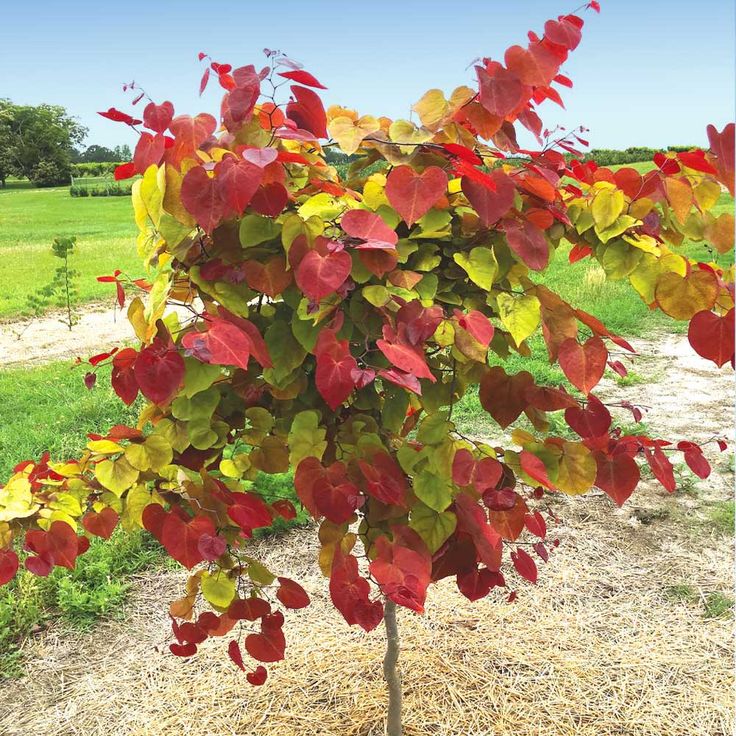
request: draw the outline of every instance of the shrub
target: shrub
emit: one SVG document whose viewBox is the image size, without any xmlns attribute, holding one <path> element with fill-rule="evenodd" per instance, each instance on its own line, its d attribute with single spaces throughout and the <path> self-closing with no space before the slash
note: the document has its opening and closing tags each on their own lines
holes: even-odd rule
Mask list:
<svg viewBox="0 0 736 736">
<path fill-rule="evenodd" d="M 52 160 L 40 161 L 33 169 L 30 178 L 34 185 L 40 187 L 50 187 L 68 184 L 70 179 L 70 167 L 68 163 L 62 161 Z"/>
</svg>

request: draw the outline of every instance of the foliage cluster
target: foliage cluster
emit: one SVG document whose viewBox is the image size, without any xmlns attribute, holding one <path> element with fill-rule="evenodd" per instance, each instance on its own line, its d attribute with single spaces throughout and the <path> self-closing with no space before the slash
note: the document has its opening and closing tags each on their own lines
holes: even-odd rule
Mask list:
<svg viewBox="0 0 736 736">
<path fill-rule="evenodd" d="M 74 178 L 108 176 L 112 177 L 116 168 L 124 163 L 125 160 L 116 160 L 108 162 L 73 163 L 71 166 L 71 173 Z"/>
<path fill-rule="evenodd" d="M 132 187 L 123 183 L 104 182 L 96 185 L 74 184 L 69 189 L 70 196 L 75 197 L 100 197 L 131 196 Z"/>
<path fill-rule="evenodd" d="M 125 284 L 141 293 L 130 302 L 127 314 L 140 342 L 89 357 L 88 376 L 110 365 L 112 387 L 126 404 L 143 403 L 137 422 L 92 435 L 82 456 L 53 463 L 48 456 L 18 464 L 0 496 L 0 581 L 12 580 L 21 563 L 13 544 L 23 545 L 23 567 L 42 578 L 58 566 L 73 568 L 93 537 L 109 538 L 115 528 L 148 530 L 173 558 L 192 571 L 182 597 L 171 604 L 174 655 L 188 657 L 209 637 L 229 636 L 228 655 L 254 685 L 264 684 L 267 664 L 285 657 L 284 613 L 310 604 L 305 589 L 250 555 L 247 542 L 257 530 L 298 515 L 293 500 L 268 491 L 262 477 L 292 471 L 300 504 L 320 523 L 318 565 L 329 581 L 331 600 L 349 624 L 372 630 L 398 605 L 422 613 L 430 585 L 449 576 L 469 600 L 500 594 L 513 598 L 520 579 L 532 582 L 557 545 L 548 494 L 580 495 L 597 486 L 620 505 L 634 492 L 646 467 L 668 492 L 675 491 L 674 457 L 703 479 L 711 472 L 700 445 L 626 431 L 642 411 L 627 401 L 605 404 L 593 392 L 607 368 L 623 375 L 631 346 L 594 316 L 565 300 L 538 280 L 554 258 L 597 261 L 604 276 L 634 288 L 646 306 L 687 324 L 694 351 L 720 366 L 733 361 L 733 270 L 713 259 L 701 263 L 682 250 L 687 239 L 705 243 L 719 256 L 733 249 L 733 215 L 713 213 L 724 185 L 733 193 L 734 126 L 707 129 L 711 149 L 654 155 L 655 169 L 643 175 L 629 167 L 614 171 L 582 159 L 580 132 L 546 131 L 536 111 L 545 100 L 561 103 L 559 88 L 573 85 L 560 68 L 581 40 L 582 18 L 565 14 L 505 53 L 503 62 L 484 58 L 476 63 L 477 86 L 428 91 L 414 106 L 420 125 L 322 105 L 319 80 L 279 52 L 266 50 L 267 65 L 234 68 L 206 57 L 201 91 L 215 78 L 224 91 L 219 114 L 176 115 L 172 102 L 154 103 L 134 84 L 135 104 L 147 99 L 140 119 L 112 107 L 101 115 L 140 131 L 132 161 L 116 170 L 117 179 L 139 175 L 132 192 L 140 255 L 150 272 L 146 280 L 129 281 L 118 270 L 102 279 L 115 285 L 122 306 Z M 479 404 L 507 438 L 491 442 L 464 435 L 454 418 L 460 400 L 477 392 Z M 541 386 L 526 369 L 510 374 L 504 360 L 529 358 L 533 339 L 541 339 L 550 364 L 558 365 L 567 385 Z M 324 150 L 335 147 L 353 157 L 344 176 L 325 160 Z M 517 143 L 516 124 L 531 130 L 540 148 L 525 151 Z"/>
<path fill-rule="evenodd" d="M 646 147 L 636 146 L 638 147 L 630 147 L 623 150 L 609 149 L 591 149 L 589 153 L 585 155 L 585 160 L 591 160 L 600 166 L 609 166 L 635 163 L 643 161 L 651 161 L 660 150 Z M 665 150 L 675 153 L 689 151 L 695 147 L 689 146 L 670 146 Z"/>
</svg>

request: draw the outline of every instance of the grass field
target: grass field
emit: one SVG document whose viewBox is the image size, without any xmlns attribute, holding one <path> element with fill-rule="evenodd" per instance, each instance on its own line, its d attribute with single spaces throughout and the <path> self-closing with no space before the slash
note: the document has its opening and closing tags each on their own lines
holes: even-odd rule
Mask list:
<svg viewBox="0 0 736 736">
<path fill-rule="evenodd" d="M 112 301 L 114 291 L 109 285 L 96 282 L 96 276 L 107 274 L 118 268 L 136 278 L 144 275 L 135 248 L 136 229 L 130 197 L 72 198 L 67 187 L 47 189 L 17 188 L 0 189 L 0 256 L 3 260 L 3 267 L 0 271 L 0 319 L 28 314 L 27 297 L 51 280 L 59 261 L 51 253 L 51 243 L 55 237 L 76 235 L 77 239 L 76 255 L 70 259 L 71 266 L 81 272 L 78 281 L 80 301 L 85 302 L 108 298 Z"/>
</svg>

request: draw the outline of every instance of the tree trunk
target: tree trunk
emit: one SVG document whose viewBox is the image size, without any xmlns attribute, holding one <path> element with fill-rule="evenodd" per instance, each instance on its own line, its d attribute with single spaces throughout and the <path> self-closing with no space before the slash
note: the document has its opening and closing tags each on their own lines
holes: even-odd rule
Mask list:
<svg viewBox="0 0 736 736">
<path fill-rule="evenodd" d="M 398 665 L 400 649 L 396 613 L 396 604 L 391 600 L 385 602 L 384 615 L 387 643 L 383 666 L 384 678 L 387 684 L 388 692 L 387 732 L 388 736 L 402 736 L 402 700 L 401 675 Z"/>
</svg>

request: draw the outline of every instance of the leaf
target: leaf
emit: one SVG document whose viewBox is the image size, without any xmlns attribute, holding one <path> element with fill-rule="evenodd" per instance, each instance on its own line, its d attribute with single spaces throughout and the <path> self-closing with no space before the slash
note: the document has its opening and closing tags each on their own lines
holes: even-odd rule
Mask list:
<svg viewBox="0 0 736 736">
<path fill-rule="evenodd" d="M 541 313 L 541 305 L 537 297 L 533 295 L 524 295 L 517 297 L 502 291 L 496 296 L 501 321 L 513 338 L 518 347 L 524 340 L 534 333 L 540 323 Z"/>
<path fill-rule="evenodd" d="M 365 489 L 368 494 L 385 504 L 396 506 L 400 508 L 407 508 L 407 500 L 408 488 L 406 479 L 401 469 L 390 455 L 384 451 L 373 452 L 368 461 L 362 459 L 358 459 L 358 465 L 363 476 Z"/>
<path fill-rule="evenodd" d="M 590 451 L 584 444 L 576 442 L 563 442 L 561 446 L 562 453 L 560 457 L 558 470 L 554 485 L 561 491 L 569 495 L 577 495 L 587 492 L 595 483 L 597 471 L 596 460 Z"/>
<path fill-rule="evenodd" d="M 293 70 L 285 72 L 278 72 L 278 76 L 280 76 L 310 87 L 324 89 L 328 89 L 323 85 L 310 73 L 304 70 Z"/>
<path fill-rule="evenodd" d="M 192 331 L 185 334 L 182 340 L 182 346 L 197 359 L 208 364 L 234 366 L 247 370 L 252 344 L 249 336 L 242 331 L 232 322 L 217 318 L 209 318 L 207 324 L 207 330 L 203 332 Z"/>
<path fill-rule="evenodd" d="M 484 374 L 480 382 L 479 395 L 481 405 L 498 423 L 504 429 L 514 421 L 528 405 L 526 392 L 533 383 L 532 375 L 525 371 L 510 376 L 499 366 L 495 366 L 488 369 Z"/>
<path fill-rule="evenodd" d="M 407 225 L 411 226 L 429 211 L 439 198 L 445 194 L 447 189 L 447 176 L 443 170 L 436 166 L 428 166 L 421 174 L 414 171 L 410 166 L 402 165 L 393 169 L 387 178 L 385 192 L 392 207 L 396 210 Z"/>
<path fill-rule="evenodd" d="M 457 583 L 459 591 L 470 601 L 477 601 L 487 596 L 493 587 L 499 586 L 503 587 L 505 584 L 503 577 L 499 572 L 495 572 L 485 568 L 475 568 L 465 573 L 457 575 Z"/>
<path fill-rule="evenodd" d="M 196 220 L 199 225 L 209 234 L 219 225 L 226 212 L 226 204 L 221 195 L 221 185 L 201 166 L 195 166 L 188 171 L 183 179 L 180 194 L 181 200 L 187 210 Z"/>
<path fill-rule="evenodd" d="M 338 144 L 341 150 L 346 154 L 351 155 L 356 152 L 365 138 L 380 129 L 380 123 L 374 116 L 363 116 L 356 120 L 346 116 L 337 116 L 329 121 L 327 128 L 329 134 Z"/>
<path fill-rule="evenodd" d="M 674 492 L 676 489 L 676 481 L 674 475 L 674 469 L 670 460 L 664 453 L 661 447 L 655 446 L 653 450 L 645 447 L 644 452 L 646 459 L 654 475 L 668 492 Z"/>
<path fill-rule="evenodd" d="M 133 162 L 137 173 L 144 174 L 150 166 L 159 164 L 164 153 L 165 145 L 164 136 L 160 134 L 153 136 L 146 132 L 142 132 L 134 151 Z"/>
<path fill-rule="evenodd" d="M 595 225 L 596 229 L 602 231 L 609 227 L 616 221 L 623 211 L 625 204 L 624 194 L 621 190 L 614 188 L 603 188 L 594 197 L 591 207 L 591 212 Z"/>
<path fill-rule="evenodd" d="M 590 395 L 585 407 L 574 406 L 566 408 L 564 417 L 569 426 L 582 438 L 588 438 L 599 437 L 607 433 L 612 423 L 612 419 L 609 411 L 596 396 Z"/>
<path fill-rule="evenodd" d="M 293 277 L 292 272 L 286 270 L 286 261 L 283 256 L 274 256 L 262 263 L 255 260 L 249 260 L 244 263 L 243 268 L 248 286 L 255 291 L 261 292 L 273 299 L 280 295 L 292 283 Z"/>
<path fill-rule="evenodd" d="M 657 280 L 655 290 L 655 298 L 660 308 L 667 314 L 677 320 L 691 320 L 698 312 L 711 310 L 715 304 L 719 293 L 718 279 L 712 271 L 708 270 L 691 271 L 687 276 L 681 276 L 674 272 L 661 273 Z"/>
<path fill-rule="evenodd" d="M 138 383 L 135 377 L 134 367 L 138 354 L 136 350 L 132 348 L 124 348 L 113 356 L 113 366 L 111 376 L 111 384 L 115 392 L 123 401 L 127 405 L 131 405 L 135 400 L 138 394 L 139 388 Z"/>
<path fill-rule="evenodd" d="M 320 461 L 327 447 L 326 436 L 326 430 L 319 426 L 320 415 L 316 410 L 300 411 L 294 418 L 288 435 L 289 459 L 291 467 L 297 467 L 302 460 L 307 457 L 314 457 Z"/>
<path fill-rule="evenodd" d="M 242 529 L 246 536 L 251 536 L 254 529 L 267 527 L 271 525 L 272 521 L 272 516 L 266 504 L 258 495 L 251 493 L 239 493 L 232 494 L 234 503 L 228 507 L 227 512 L 228 516 Z"/>
<path fill-rule="evenodd" d="M 360 576 L 357 559 L 352 555 L 344 553 L 338 544 L 335 549 L 330 575 L 329 589 L 332 602 L 345 619 L 349 625 L 358 624 L 366 631 L 370 631 L 380 624 L 383 617 L 383 606 L 380 600 L 369 601 L 370 587 L 369 582 Z"/>
<path fill-rule="evenodd" d="M 245 644 L 246 649 L 251 657 L 261 662 L 275 662 L 284 659 L 285 645 L 285 639 L 283 634 L 280 629 L 274 628 L 269 628 L 258 634 L 250 634 L 246 637 Z"/>
<path fill-rule="evenodd" d="M 173 118 L 174 112 L 174 106 L 170 101 L 166 101 L 159 105 L 151 102 L 144 108 L 143 115 L 143 122 L 146 127 L 157 133 L 164 133 L 167 129 Z"/>
<path fill-rule="evenodd" d="M 534 584 L 537 582 L 538 573 L 536 564 L 533 559 L 526 551 L 518 547 L 516 551 L 511 553 L 511 558 L 516 571 L 525 579 Z"/>
<path fill-rule="evenodd" d="M 543 270 L 548 265 L 550 254 L 550 247 L 544 232 L 531 222 L 527 221 L 520 223 L 514 220 L 506 220 L 502 223 L 509 247 L 529 268 L 539 271 Z"/>
<path fill-rule="evenodd" d="M 725 315 L 720 316 L 711 311 L 707 310 L 696 313 L 690 321 L 688 332 L 688 339 L 695 352 L 702 357 L 715 363 L 719 368 L 729 361 L 733 360 L 735 346 L 734 333 L 734 309 L 732 308 Z"/>
<path fill-rule="evenodd" d="M 461 492 L 455 499 L 455 511 L 458 523 L 457 529 L 468 534 L 472 539 L 479 558 L 488 568 L 494 571 L 498 571 L 501 565 L 502 545 L 502 538 L 498 533 L 489 523 L 482 508 L 471 498 Z"/>
<path fill-rule="evenodd" d="M 561 343 L 558 355 L 558 362 L 566 376 L 574 386 L 587 395 L 598 384 L 604 373 L 608 356 L 608 352 L 604 342 L 598 337 L 594 335 L 581 345 L 573 338 L 568 338 Z"/>
<path fill-rule="evenodd" d="M 125 452 L 125 457 L 131 466 L 141 471 L 146 471 L 151 470 L 158 472 L 167 465 L 171 463 L 173 456 L 173 450 L 169 443 L 162 435 L 150 435 L 142 444 L 131 444 L 126 447 Z"/>
<path fill-rule="evenodd" d="M 4 585 L 14 578 L 19 568 L 19 560 L 16 552 L 10 549 L 0 550 L 0 586 Z"/>
<path fill-rule="evenodd" d="M 503 119 L 518 107 L 522 103 L 524 96 L 524 88 L 518 76 L 513 72 L 497 64 L 494 71 L 490 72 L 482 67 L 475 66 L 479 83 L 479 99 L 482 106 L 492 115 Z"/>
<path fill-rule="evenodd" d="M 410 514 L 409 526 L 417 532 L 427 546 L 433 555 L 455 531 L 457 520 L 455 514 L 449 511 L 439 512 L 424 503 L 420 502 L 412 507 Z"/>
<path fill-rule="evenodd" d="M 441 475 L 429 469 L 425 469 L 415 476 L 413 482 L 413 490 L 417 497 L 428 507 L 439 513 L 444 512 L 450 505 L 452 501 L 452 489 L 448 481 Z"/>
<path fill-rule="evenodd" d="M 520 464 L 521 470 L 535 482 L 544 486 L 549 489 L 554 487 L 548 475 L 547 467 L 543 461 L 531 452 L 523 449 L 520 454 Z"/>
<path fill-rule="evenodd" d="M 631 456 L 624 453 L 620 453 L 611 457 L 601 452 L 596 452 L 595 459 L 597 467 L 595 481 L 595 485 L 610 496 L 621 507 L 638 485 L 640 476 L 639 467 Z"/>
<path fill-rule="evenodd" d="M 284 577 L 278 577 L 279 587 L 276 593 L 277 599 L 286 607 L 292 609 L 300 609 L 309 605 L 310 599 L 307 593 L 299 584 L 288 578 Z"/>
<path fill-rule="evenodd" d="M 384 339 L 377 340 L 376 345 L 383 354 L 393 365 L 417 378 L 425 378 L 436 383 L 436 378 L 431 372 L 425 360 L 424 353 L 414 346 L 402 339 L 402 334 L 396 335 L 388 325 L 384 325 L 383 330 Z"/>
<path fill-rule="evenodd" d="M 498 265 L 493 252 L 489 247 L 477 246 L 471 249 L 469 253 L 460 252 L 453 255 L 454 260 L 468 275 L 471 281 L 486 291 L 490 291 L 498 272 Z"/>
<path fill-rule="evenodd" d="M 495 191 L 491 190 L 482 184 L 467 177 L 462 178 L 461 186 L 463 192 L 485 227 L 490 227 L 507 214 L 513 205 L 516 189 L 512 179 L 501 171 L 493 170 L 489 174 L 495 185 Z"/>
<path fill-rule="evenodd" d="M 245 671 L 245 667 L 241 650 L 237 640 L 231 640 L 228 645 L 228 655 L 233 662 L 237 667 L 243 671 Z"/>
<path fill-rule="evenodd" d="M 96 463 L 94 473 L 96 478 L 102 486 L 106 488 L 119 497 L 135 483 L 139 475 L 139 471 L 135 468 L 123 457 L 116 460 L 106 459 Z"/>
<path fill-rule="evenodd" d="M 319 96 L 310 89 L 296 85 L 291 85 L 290 87 L 294 100 L 288 103 L 286 107 L 286 115 L 291 120 L 301 129 L 313 134 L 315 139 L 327 137 L 326 122 L 326 114 Z"/>
<path fill-rule="evenodd" d="M 267 670 L 263 666 L 259 665 L 254 671 L 247 673 L 246 678 L 249 683 L 254 686 L 258 686 L 262 685 L 266 682 L 267 678 Z"/>
<path fill-rule="evenodd" d="M 201 589 L 203 597 L 214 607 L 218 609 L 226 609 L 235 598 L 236 592 L 235 581 L 229 577 L 224 571 L 218 570 L 214 573 L 204 572 L 201 577 Z"/>
<path fill-rule="evenodd" d="M 106 507 L 98 513 L 93 510 L 87 512 L 81 521 L 82 525 L 90 534 L 105 539 L 109 539 L 119 520 L 119 515 L 112 507 Z"/>
<path fill-rule="evenodd" d="M 289 200 L 289 194 L 285 187 L 280 182 L 271 182 L 261 186 L 255 193 L 252 198 L 250 203 L 253 210 L 258 213 L 267 217 L 277 217 L 285 208 Z"/>
<path fill-rule="evenodd" d="M 323 256 L 315 250 L 310 250 L 302 259 L 296 271 L 296 282 L 301 291 L 313 301 L 318 302 L 338 290 L 348 278 L 352 269 L 352 260 L 349 254 L 344 251 L 333 252 Z"/>
<path fill-rule="evenodd" d="M 396 232 L 377 214 L 366 210 L 354 209 L 349 211 L 343 216 L 340 224 L 345 233 L 351 237 L 375 243 L 377 247 L 392 248 L 396 245 L 398 238 Z"/>
<path fill-rule="evenodd" d="M 297 466 L 294 483 L 298 497 L 314 518 L 324 517 L 336 524 L 341 524 L 351 520 L 356 509 L 362 505 L 364 500 L 358 489 L 347 476 L 345 465 L 341 462 L 336 462 L 326 468 L 315 457 L 307 457 Z"/>
<path fill-rule="evenodd" d="M 163 340 L 157 338 L 152 344 L 141 351 L 135 361 L 134 368 L 134 376 L 143 395 L 150 400 L 159 405 L 167 404 L 178 390 L 185 373 L 185 365 L 182 357 L 174 348 L 169 348 Z"/>
<path fill-rule="evenodd" d="M 227 204 L 237 215 L 241 215 L 253 198 L 259 187 L 263 178 L 263 168 L 245 160 L 237 160 L 229 155 L 215 166 L 215 186 L 221 201 Z"/>
<path fill-rule="evenodd" d="M 186 522 L 175 513 L 168 513 L 164 518 L 160 530 L 160 541 L 170 556 L 184 566 L 190 569 L 204 559 L 199 549 L 199 540 L 205 533 L 213 537 L 216 533 L 214 525 L 209 518 L 202 516 L 197 516 Z M 146 512 L 153 507 L 149 506 L 144 513 L 144 523 L 146 520 Z"/>
<path fill-rule="evenodd" d="M 319 336 L 315 347 L 316 367 L 315 383 L 318 391 L 330 408 L 334 411 L 345 402 L 355 388 L 353 374 L 358 368 L 356 360 L 350 353 L 348 340 L 338 340 L 333 330 L 324 329 Z"/>
</svg>

